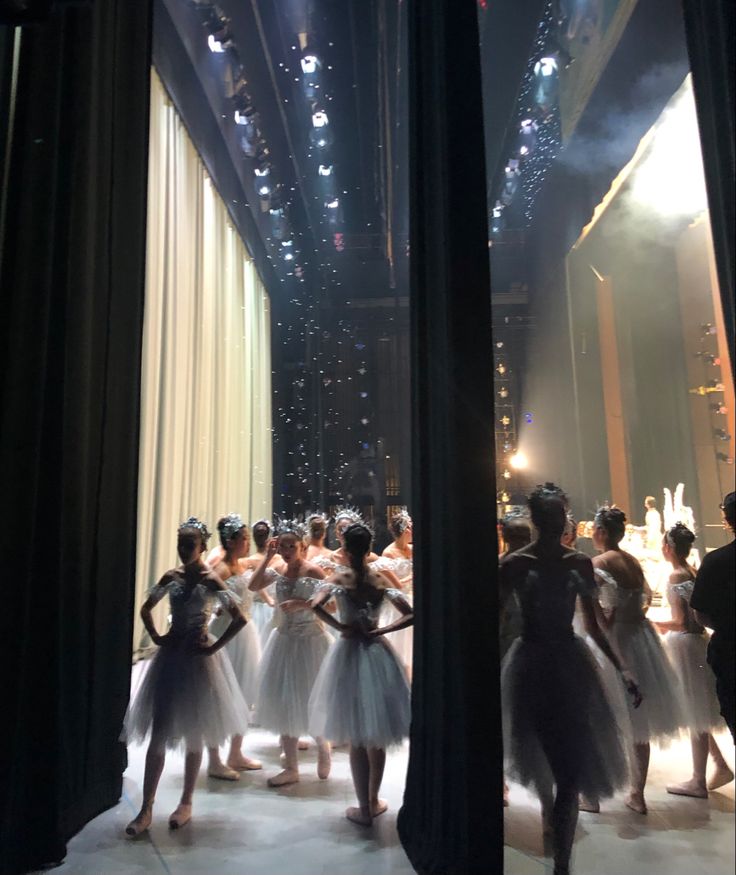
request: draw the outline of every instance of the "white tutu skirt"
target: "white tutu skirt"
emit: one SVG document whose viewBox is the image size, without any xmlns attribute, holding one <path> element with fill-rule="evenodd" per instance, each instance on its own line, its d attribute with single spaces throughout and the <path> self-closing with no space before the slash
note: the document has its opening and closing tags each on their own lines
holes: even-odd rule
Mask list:
<svg viewBox="0 0 736 875">
<path fill-rule="evenodd" d="M 262 652 L 264 650 L 274 626 L 275 612 L 275 608 L 260 600 L 254 599 L 252 605 L 251 614 L 252 621 L 258 633 Z"/>
<path fill-rule="evenodd" d="M 316 737 L 324 737 L 337 744 L 386 749 L 399 744 L 408 736 L 411 717 L 409 682 L 398 656 L 387 640 L 380 638 L 369 644 L 353 639 L 340 638 L 326 657 L 314 686 L 309 704 L 309 732 Z"/>
<path fill-rule="evenodd" d="M 229 659 L 222 650 L 208 656 L 193 651 L 190 636 L 165 643 L 145 668 L 140 684 L 129 707 L 125 722 L 124 739 L 129 742 L 142 742 L 153 728 L 166 742 L 166 746 L 171 749 L 183 746 L 190 750 L 219 746 L 233 735 L 244 733 L 248 726 L 249 712 Z"/>
<path fill-rule="evenodd" d="M 276 628 L 271 633 L 262 657 L 258 685 L 256 720 L 261 727 L 283 735 L 298 737 L 309 733 L 308 703 L 313 686 L 332 640 L 322 629 L 315 633 L 305 634 L 288 634 Z"/>
<path fill-rule="evenodd" d="M 661 746 L 679 733 L 686 723 L 682 705 L 682 694 L 679 683 L 665 652 L 659 635 L 647 619 L 640 622 L 615 622 L 608 634 L 624 664 L 634 677 L 643 697 L 642 705 L 635 709 L 630 699 L 627 703 L 633 742 L 643 744 L 655 741 Z"/>
<path fill-rule="evenodd" d="M 413 660 L 413 625 L 385 635 L 385 640 L 391 644 L 401 663 L 406 668 L 411 668 Z M 379 626 L 390 625 L 402 616 L 387 597 L 383 602 L 379 616 Z M 408 594 L 402 593 L 411 605 L 412 599 Z"/>
<path fill-rule="evenodd" d="M 258 687 L 258 674 L 261 655 L 261 645 L 258 631 L 252 618 L 242 630 L 237 633 L 225 646 L 224 650 L 230 660 L 234 672 L 244 698 L 249 708 L 254 708 Z M 217 639 L 224 633 L 232 620 L 229 614 L 223 614 L 215 619 L 210 625 L 210 631 Z"/>
<path fill-rule="evenodd" d="M 694 733 L 705 733 L 722 728 L 726 725 L 720 714 L 720 706 L 716 691 L 715 677 L 707 662 L 708 637 L 704 634 L 681 632 L 669 632 L 665 639 L 665 647 L 681 686 L 683 711 L 687 728 Z"/>
<path fill-rule="evenodd" d="M 595 800 L 609 797 L 626 782 L 628 771 L 622 738 L 595 659 L 584 642 L 576 636 L 559 641 L 539 643 L 516 639 L 502 664 L 502 691 L 504 742 L 507 774 L 513 779 L 540 792 L 550 789 L 554 782 L 546 751 L 550 751 L 577 786 L 579 792 Z"/>
</svg>

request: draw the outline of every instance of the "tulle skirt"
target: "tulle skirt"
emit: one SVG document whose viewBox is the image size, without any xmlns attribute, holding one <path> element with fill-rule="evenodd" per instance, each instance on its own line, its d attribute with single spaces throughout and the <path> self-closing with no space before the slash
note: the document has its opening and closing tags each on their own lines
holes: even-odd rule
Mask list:
<svg viewBox="0 0 736 875">
<path fill-rule="evenodd" d="M 385 635 L 385 640 L 389 642 L 398 656 L 401 663 L 406 669 L 411 668 L 413 659 L 413 625 Z M 379 617 L 379 626 L 389 625 L 396 621 L 402 615 L 392 604 L 389 598 L 384 598 Z M 408 593 L 404 593 L 404 596 L 411 605 L 412 599 Z"/>
<path fill-rule="evenodd" d="M 144 669 L 143 676 L 126 715 L 123 739 L 129 742 L 142 742 L 153 728 L 166 742 L 166 746 L 171 749 L 183 746 L 191 750 L 219 746 L 233 735 L 245 733 L 249 720 L 249 711 L 229 659 L 222 649 L 207 657 L 192 650 L 192 636 L 170 639 L 162 646 Z"/>
<path fill-rule="evenodd" d="M 275 607 L 268 604 L 260 600 L 254 599 L 252 605 L 251 611 L 252 621 L 258 633 L 262 652 L 264 650 L 275 624 Z"/>
<path fill-rule="evenodd" d="M 665 652 L 659 636 L 649 621 L 645 619 L 639 622 L 615 622 L 608 633 L 625 665 L 634 677 L 644 698 L 640 707 L 635 709 L 630 699 L 627 703 L 633 741 L 642 744 L 655 741 L 663 746 L 687 724 L 683 713 L 682 694 L 678 680 Z"/>
<path fill-rule="evenodd" d="M 707 662 L 708 637 L 703 633 L 669 632 L 665 639 L 665 648 L 681 685 L 683 710 L 687 728 L 694 733 L 704 733 L 722 728 L 726 725 L 720 714 L 720 706 L 717 695 L 715 677 Z"/>
<path fill-rule="evenodd" d="M 622 738 L 595 659 L 584 642 L 575 635 L 561 641 L 538 643 L 518 639 L 512 645 L 502 665 L 503 722 L 507 772 L 510 777 L 539 791 L 549 790 L 554 782 L 547 751 L 580 792 L 590 798 L 602 799 L 609 797 L 626 782 L 628 771 Z"/>
<path fill-rule="evenodd" d="M 258 673 L 261 656 L 261 645 L 259 635 L 255 624 L 251 618 L 242 630 L 235 635 L 225 646 L 225 652 L 229 658 L 234 672 L 244 698 L 249 708 L 254 708 L 258 687 Z M 229 613 L 215 618 L 210 625 L 210 632 L 217 638 L 224 634 L 231 620 Z"/>
<path fill-rule="evenodd" d="M 309 701 L 309 731 L 313 736 L 327 738 L 335 743 L 385 749 L 399 744 L 408 736 L 411 716 L 409 683 L 399 657 L 389 642 L 382 637 L 368 644 L 355 638 L 339 638 L 323 662 Z"/>
<path fill-rule="evenodd" d="M 262 657 L 258 685 L 256 720 L 259 725 L 274 732 L 293 737 L 309 734 L 309 719 L 308 706 L 310 694 L 332 640 L 322 628 L 306 634 L 288 634 L 278 628 L 272 631 Z"/>
</svg>

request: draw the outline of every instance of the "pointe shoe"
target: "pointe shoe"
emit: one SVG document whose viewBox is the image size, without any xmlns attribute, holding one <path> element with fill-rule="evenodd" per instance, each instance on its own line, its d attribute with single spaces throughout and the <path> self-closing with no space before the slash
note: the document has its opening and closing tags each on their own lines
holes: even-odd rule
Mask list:
<svg viewBox="0 0 736 875">
<path fill-rule="evenodd" d="M 323 780 L 327 779 L 329 777 L 331 769 L 331 751 L 329 742 L 321 744 L 318 749 L 318 758 L 317 773 L 319 778 Z"/>
<path fill-rule="evenodd" d="M 220 780 L 229 781 L 239 781 L 240 777 L 239 772 L 235 770 L 235 769 L 223 764 L 216 765 L 211 765 L 208 769 L 208 777 Z"/>
<path fill-rule="evenodd" d="M 734 780 L 734 773 L 729 767 L 716 769 L 707 785 L 707 789 L 712 791 L 717 790 L 730 783 Z"/>
<path fill-rule="evenodd" d="M 180 803 L 175 811 L 169 816 L 169 828 L 173 830 L 182 828 L 184 826 L 191 820 L 192 806 L 183 804 Z"/>
<path fill-rule="evenodd" d="M 299 772 L 297 769 L 287 768 L 278 774 L 268 779 L 267 783 L 269 787 L 277 787 L 284 786 L 296 783 L 300 780 Z"/>
<path fill-rule="evenodd" d="M 261 761 L 242 755 L 236 759 L 228 759 L 227 764 L 228 767 L 233 770 L 239 771 L 262 770 L 262 765 Z"/>
<path fill-rule="evenodd" d="M 359 807 L 347 807 L 345 814 L 346 818 L 352 822 L 362 826 L 368 827 L 372 825 L 372 816 L 368 814 L 364 814 Z"/>
<path fill-rule="evenodd" d="M 666 786 L 666 792 L 672 795 L 685 796 L 695 798 L 708 799 L 708 791 L 704 786 L 696 784 L 692 780 L 680 784 Z"/>
<path fill-rule="evenodd" d="M 372 818 L 378 817 L 384 813 L 388 810 L 388 804 L 386 800 L 378 798 L 375 802 L 371 804 L 371 814 Z"/>
<path fill-rule="evenodd" d="M 149 809 L 142 809 L 136 817 L 126 826 L 125 831 L 128 836 L 136 836 L 148 830 L 152 821 L 152 809 L 148 808 Z"/>
<path fill-rule="evenodd" d="M 631 793 L 624 799 L 626 807 L 639 814 L 644 815 L 648 814 L 648 809 L 642 794 L 641 796 Z"/>
<path fill-rule="evenodd" d="M 579 810 L 588 813 L 600 813 L 600 803 L 596 800 L 592 800 L 580 794 L 579 801 Z"/>
<path fill-rule="evenodd" d="M 297 749 L 301 751 L 305 751 L 309 749 L 309 742 L 304 739 L 299 739 L 297 745 Z"/>
</svg>

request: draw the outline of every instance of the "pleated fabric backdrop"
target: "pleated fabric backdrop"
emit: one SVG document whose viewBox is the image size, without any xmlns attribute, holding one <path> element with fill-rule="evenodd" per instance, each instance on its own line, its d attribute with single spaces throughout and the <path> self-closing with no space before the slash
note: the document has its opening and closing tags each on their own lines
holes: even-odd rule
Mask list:
<svg viewBox="0 0 736 875">
<path fill-rule="evenodd" d="M 146 593 L 164 571 L 176 563 L 175 532 L 180 521 L 191 515 L 204 519 L 212 532 L 220 515 L 236 510 L 249 522 L 271 513 L 271 381 L 269 300 L 253 262 L 231 222 L 229 215 L 156 71 L 152 71 L 151 92 L 146 299 L 143 340 L 136 589 L 134 650 L 138 652 L 149 643 L 137 613 Z"/>
</svg>

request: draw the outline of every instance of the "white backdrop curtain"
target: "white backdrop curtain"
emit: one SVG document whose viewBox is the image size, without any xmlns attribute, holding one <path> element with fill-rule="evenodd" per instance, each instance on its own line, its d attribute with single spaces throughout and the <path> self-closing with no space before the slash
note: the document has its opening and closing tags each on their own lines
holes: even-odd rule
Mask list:
<svg viewBox="0 0 736 875">
<path fill-rule="evenodd" d="M 157 74 L 152 71 L 147 242 L 147 267 L 143 346 L 136 592 L 134 651 L 139 652 L 148 642 L 137 613 L 148 589 L 176 561 L 176 527 L 191 514 L 205 520 L 212 532 L 220 515 L 236 510 L 248 521 L 271 514 L 271 380 L 269 300 L 256 269 Z"/>
</svg>

